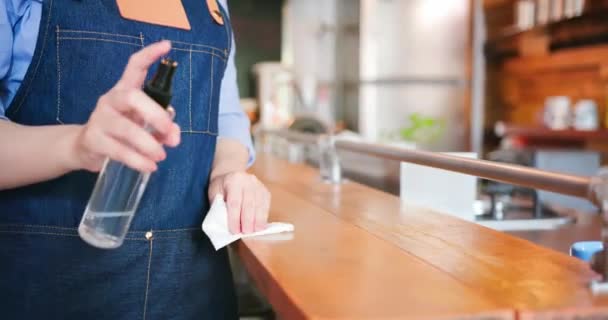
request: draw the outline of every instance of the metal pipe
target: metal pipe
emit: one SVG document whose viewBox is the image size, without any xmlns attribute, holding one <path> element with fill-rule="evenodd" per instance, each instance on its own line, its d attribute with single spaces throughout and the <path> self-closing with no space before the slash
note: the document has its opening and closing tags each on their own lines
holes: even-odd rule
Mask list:
<svg viewBox="0 0 608 320">
<path fill-rule="evenodd" d="M 546 171 L 523 166 L 476 159 L 465 158 L 441 153 L 408 149 L 399 149 L 392 147 L 362 142 L 356 142 L 340 140 L 335 140 L 335 148 L 375 156 L 382 158 L 395 160 L 467 174 L 495 181 L 574 196 L 587 199 L 594 203 L 599 204 L 596 196 L 590 191 L 591 181 L 590 177 L 579 176 Z M 290 140 L 308 144 L 316 144 L 322 136 L 317 134 L 303 133 L 286 130 L 265 130 L 263 133 L 274 134 Z"/>
<path fill-rule="evenodd" d="M 335 148 L 380 157 L 385 159 L 389 159 L 458 172 L 500 182 L 559 193 L 588 199 L 597 204 L 597 200 L 590 190 L 591 178 L 587 177 L 551 172 L 536 169 L 522 166 L 461 157 L 432 152 L 417 150 L 399 149 L 391 147 L 359 142 L 339 141 L 335 141 Z"/>
<path fill-rule="evenodd" d="M 322 135 L 316 134 L 306 133 L 289 130 L 272 130 L 264 129 L 261 134 L 275 135 L 284 138 L 288 140 L 306 144 L 317 144 L 321 136 Z"/>
</svg>

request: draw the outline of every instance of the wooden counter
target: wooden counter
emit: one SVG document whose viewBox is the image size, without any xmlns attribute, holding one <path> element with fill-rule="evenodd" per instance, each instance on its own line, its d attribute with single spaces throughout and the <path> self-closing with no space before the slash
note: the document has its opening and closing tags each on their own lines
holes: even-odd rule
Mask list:
<svg viewBox="0 0 608 320">
<path fill-rule="evenodd" d="M 439 318 L 541 318 L 593 316 L 608 316 L 608 297 L 593 297 L 585 285 L 596 275 L 581 261 L 517 238 L 448 216 L 426 210 L 401 207 L 399 198 L 352 182 L 334 186 L 321 182 L 316 169 L 303 165 L 294 165 L 267 155 L 260 155 L 252 171 L 268 186 L 273 195 L 270 221 L 291 221 L 295 226 L 295 233 L 243 240 L 235 248 L 258 287 L 283 319 L 311 318 L 318 319 Z"/>
</svg>

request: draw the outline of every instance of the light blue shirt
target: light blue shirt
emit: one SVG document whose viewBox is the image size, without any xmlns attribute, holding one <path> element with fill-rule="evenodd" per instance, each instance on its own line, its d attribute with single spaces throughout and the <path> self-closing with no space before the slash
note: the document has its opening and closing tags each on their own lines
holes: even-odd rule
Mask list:
<svg viewBox="0 0 608 320">
<path fill-rule="evenodd" d="M 0 0 L 0 118 L 6 119 L 5 114 L 6 109 L 10 104 L 22 82 L 33 57 L 41 18 L 42 0 Z M 226 71 L 222 83 L 220 98 L 218 126 L 218 134 L 220 138 L 227 138 L 236 140 L 246 146 L 249 151 L 249 165 L 253 162 L 255 155 L 249 130 L 250 122 L 240 106 L 234 58 L 235 54 L 234 38 L 233 40 L 233 49 L 230 54 Z M 227 9 L 227 0 L 218 0 Z"/>
</svg>

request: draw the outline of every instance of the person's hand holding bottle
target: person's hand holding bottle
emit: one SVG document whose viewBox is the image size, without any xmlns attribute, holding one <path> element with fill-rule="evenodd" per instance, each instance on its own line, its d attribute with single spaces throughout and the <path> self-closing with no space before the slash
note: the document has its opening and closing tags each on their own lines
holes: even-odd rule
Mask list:
<svg viewBox="0 0 608 320">
<path fill-rule="evenodd" d="M 63 175 L 71 171 L 84 169 L 92 171 L 100 171 L 106 157 L 121 162 L 138 171 L 146 173 L 156 170 L 158 162 L 166 157 L 163 145 L 173 147 L 180 143 L 180 128 L 172 120 L 172 114 L 166 111 L 144 93 L 142 89 L 148 70 L 153 64 L 170 51 L 172 45 L 167 41 L 162 41 L 148 46 L 132 55 L 121 78 L 112 89 L 100 97 L 96 106 L 87 123 L 83 125 L 60 125 L 30 126 L 0 119 L 0 143 L 7 152 L 0 154 L 0 166 L 13 169 L 0 175 L 0 190 L 18 187 L 49 180 Z M 143 128 L 143 122 L 154 130 L 154 135 Z"/>
<path fill-rule="evenodd" d="M 172 121 L 170 113 L 165 110 L 143 92 L 142 89 L 149 67 L 170 51 L 171 46 L 169 41 L 162 41 L 148 46 L 132 55 L 121 78 L 112 89 L 100 97 L 89 121 L 78 130 L 73 143 L 73 169 L 84 169 L 92 171 L 100 170 L 106 157 L 123 163 L 135 170 L 142 172 L 154 172 L 157 168 L 156 163 L 165 159 L 166 155 L 162 145 L 174 147 L 180 143 L 180 127 Z M 154 129 L 154 135 L 143 128 L 143 122 Z"/>
</svg>

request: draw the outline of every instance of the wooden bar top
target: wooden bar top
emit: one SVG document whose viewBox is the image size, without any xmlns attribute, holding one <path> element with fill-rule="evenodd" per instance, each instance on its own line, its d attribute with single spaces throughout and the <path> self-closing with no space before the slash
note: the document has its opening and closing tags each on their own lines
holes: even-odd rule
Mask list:
<svg viewBox="0 0 608 320">
<path fill-rule="evenodd" d="M 321 182 L 316 169 L 305 165 L 292 164 L 268 155 L 260 154 L 252 170 L 269 188 L 273 196 L 270 220 L 289 222 L 295 225 L 295 233 L 247 239 L 238 243 L 236 249 L 258 288 L 267 298 L 282 319 L 310 318 L 315 319 L 368 319 L 423 318 L 427 319 L 472 318 L 571 318 L 585 316 L 608 316 L 608 297 L 594 297 L 587 288 L 588 282 L 596 276 L 585 263 L 560 253 L 537 246 L 530 242 L 449 216 L 418 208 L 402 207 L 398 197 L 352 182 L 335 186 Z"/>
</svg>

